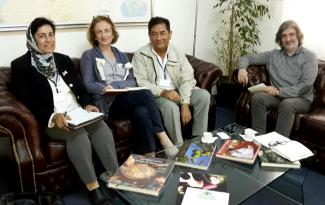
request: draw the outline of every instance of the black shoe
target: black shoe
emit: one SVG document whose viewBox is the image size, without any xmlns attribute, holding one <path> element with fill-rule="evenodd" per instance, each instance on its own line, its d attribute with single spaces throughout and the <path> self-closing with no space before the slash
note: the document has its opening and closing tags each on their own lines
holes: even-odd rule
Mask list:
<svg viewBox="0 0 325 205">
<path fill-rule="evenodd" d="M 89 192 L 89 196 L 91 200 L 94 205 L 111 205 L 110 201 L 109 203 L 109 198 L 106 196 L 104 194 L 101 190 L 100 188 L 97 188 Z"/>
</svg>

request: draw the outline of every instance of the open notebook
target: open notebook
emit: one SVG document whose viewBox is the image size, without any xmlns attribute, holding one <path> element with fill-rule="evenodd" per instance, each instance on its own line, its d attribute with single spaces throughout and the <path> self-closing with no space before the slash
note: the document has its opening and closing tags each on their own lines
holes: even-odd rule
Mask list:
<svg viewBox="0 0 325 205">
<path fill-rule="evenodd" d="M 255 142 L 256 141 L 264 146 L 269 148 L 281 156 L 293 162 L 296 161 L 313 156 L 313 154 L 311 150 L 298 141 L 292 140 L 284 136 L 283 136 L 276 132 L 270 132 L 270 133 L 262 135 L 257 136 L 253 138 Z"/>
<path fill-rule="evenodd" d="M 109 89 L 104 92 L 104 94 L 117 93 L 127 92 L 141 90 L 148 89 L 145 87 L 126 87 L 128 88 L 113 89 Z"/>
<path fill-rule="evenodd" d="M 71 119 L 72 120 L 68 120 L 68 127 L 71 129 L 77 129 L 86 125 L 90 124 L 103 118 L 104 117 L 103 113 L 97 112 L 89 112 L 79 107 L 79 108 L 73 110 L 68 112 L 67 114 Z"/>
</svg>

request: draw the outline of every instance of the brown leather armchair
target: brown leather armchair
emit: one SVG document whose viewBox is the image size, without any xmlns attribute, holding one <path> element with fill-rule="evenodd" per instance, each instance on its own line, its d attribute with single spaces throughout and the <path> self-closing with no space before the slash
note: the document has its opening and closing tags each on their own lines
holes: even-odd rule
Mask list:
<svg viewBox="0 0 325 205">
<path fill-rule="evenodd" d="M 7 86 L 11 78 L 11 71 L 10 67 L 0 67 L 0 141 L 2 150 L 0 152 L 4 156 L 0 156 L 1 162 L 5 162 L 1 167 L 9 170 L 10 178 L 14 191 L 25 191 L 38 192 L 42 191 L 55 192 L 64 192 L 73 187 L 74 182 L 79 180 L 74 169 L 67 156 L 64 142 L 51 140 L 45 136 L 41 136 L 38 124 L 31 112 L 11 93 Z M 134 133 L 130 121 L 123 119 L 111 119 L 106 121 L 113 131 L 116 147 L 119 162 L 123 162 L 132 151 L 132 139 L 134 139 Z M 194 74 L 197 81 L 197 85 L 209 91 L 215 86 L 222 73 L 220 69 L 215 65 L 198 59 L 192 56 L 187 56 L 194 69 Z M 214 122 L 213 102 L 212 104 L 211 114 L 209 118 L 209 128 L 213 130 Z M 77 68 L 79 68 L 79 59 L 75 58 L 73 60 Z M 132 54 L 127 54 L 131 58 Z"/>
<path fill-rule="evenodd" d="M 295 119 L 290 138 L 300 141 L 312 150 L 315 156 L 304 161 L 305 164 L 321 172 L 325 173 L 325 97 L 325 61 L 318 61 L 318 69 L 319 67 L 317 78 L 314 84 L 314 99 L 310 111 L 303 114 L 297 113 Z M 251 123 L 250 102 L 252 95 L 247 89 L 244 89 L 239 98 L 236 105 L 236 122 L 243 125 L 250 127 Z M 269 78 L 264 65 L 254 65 L 247 68 L 249 81 L 246 88 L 258 83 L 265 83 L 266 85 L 270 85 Z M 267 121 L 267 130 L 270 131 L 275 128 L 277 114 L 277 110 L 271 109 L 268 114 Z M 235 70 L 232 77 L 234 82 L 238 83 L 237 75 L 239 70 Z"/>
</svg>

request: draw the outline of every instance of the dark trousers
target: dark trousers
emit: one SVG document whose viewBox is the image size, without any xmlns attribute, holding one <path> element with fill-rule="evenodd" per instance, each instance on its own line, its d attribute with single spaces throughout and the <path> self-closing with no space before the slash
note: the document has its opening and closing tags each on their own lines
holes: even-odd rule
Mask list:
<svg viewBox="0 0 325 205">
<path fill-rule="evenodd" d="M 122 116 L 128 118 L 131 122 L 137 134 L 137 139 L 134 141 L 138 142 L 139 150 L 140 152 L 145 153 L 154 152 L 156 149 L 154 135 L 154 133 L 160 132 L 164 131 L 164 129 L 159 110 L 155 102 L 153 94 L 148 90 L 140 90 L 138 91 L 132 91 L 125 93 L 120 94 L 116 96 L 110 108 L 110 114 L 113 118 Z"/>
</svg>

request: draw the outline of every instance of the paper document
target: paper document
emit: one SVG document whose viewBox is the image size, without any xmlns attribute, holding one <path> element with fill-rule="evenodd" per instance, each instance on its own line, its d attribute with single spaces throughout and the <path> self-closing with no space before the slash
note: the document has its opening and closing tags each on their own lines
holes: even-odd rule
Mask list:
<svg viewBox="0 0 325 205">
<path fill-rule="evenodd" d="M 109 89 L 104 92 L 107 93 L 113 93 L 126 92 L 140 90 L 148 89 L 145 87 L 127 87 L 129 88 L 115 89 Z"/>
<path fill-rule="evenodd" d="M 71 119 L 72 120 L 68 120 L 68 124 L 69 128 L 73 129 L 77 129 L 78 128 L 92 123 L 103 118 L 104 117 L 103 113 L 97 112 L 89 112 L 86 110 L 79 107 L 79 108 L 73 110 L 68 112 L 67 114 Z"/>
<path fill-rule="evenodd" d="M 267 87 L 264 83 L 260 83 L 260 84 L 249 87 L 248 89 L 251 93 L 264 92 L 266 87 Z"/>
<path fill-rule="evenodd" d="M 273 151 L 285 158 L 293 162 L 296 161 L 309 157 L 313 155 L 312 151 L 305 146 L 301 143 L 297 141 L 293 140 L 281 135 L 276 132 L 270 132 L 270 133 L 263 135 L 261 135 L 254 137 L 254 141 L 258 142 L 264 146 L 269 148 Z"/>
<path fill-rule="evenodd" d="M 228 205 L 229 201 L 229 193 L 224 192 L 214 191 L 196 188 L 188 187 L 187 188 L 181 205 L 193 205 L 193 204 L 197 205 L 201 204 L 202 205 Z"/>
</svg>

